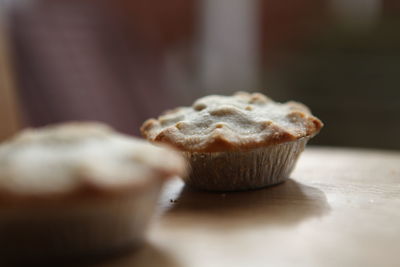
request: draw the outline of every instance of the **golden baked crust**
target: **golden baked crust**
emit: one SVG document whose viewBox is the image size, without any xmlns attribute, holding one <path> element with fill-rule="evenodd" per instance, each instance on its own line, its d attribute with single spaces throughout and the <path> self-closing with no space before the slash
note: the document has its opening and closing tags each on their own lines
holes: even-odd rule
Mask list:
<svg viewBox="0 0 400 267">
<path fill-rule="evenodd" d="M 191 152 L 217 152 L 235 150 L 246 150 L 295 140 L 305 137 L 311 137 L 318 133 L 323 124 L 319 119 L 313 116 L 308 108 L 302 104 L 296 102 L 278 103 L 259 93 L 238 92 L 232 96 L 211 95 L 199 99 L 190 107 L 181 107 L 166 112 L 157 119 L 149 119 L 142 125 L 141 130 L 143 136 L 152 142 L 167 143 L 180 150 Z"/>
<path fill-rule="evenodd" d="M 183 175 L 185 171 L 185 163 L 179 153 L 167 148 L 152 145 L 143 140 L 119 134 L 109 127 L 99 123 L 66 123 L 58 125 L 24 131 L 0 146 L 0 200 L 5 201 L 9 200 L 33 198 L 60 198 L 73 196 L 88 196 L 120 193 L 144 186 L 151 180 L 158 180 L 177 175 Z"/>
</svg>

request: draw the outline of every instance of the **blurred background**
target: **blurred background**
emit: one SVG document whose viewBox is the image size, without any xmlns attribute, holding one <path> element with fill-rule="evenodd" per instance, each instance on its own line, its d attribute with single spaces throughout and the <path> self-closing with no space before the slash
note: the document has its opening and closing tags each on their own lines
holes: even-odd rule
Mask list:
<svg viewBox="0 0 400 267">
<path fill-rule="evenodd" d="M 141 123 L 147 118 L 156 116 L 164 110 L 180 105 L 189 105 L 198 97 L 209 94 L 231 94 L 236 91 L 261 91 L 277 101 L 295 100 L 307 104 L 326 126 L 312 142 L 319 145 L 363 147 L 400 150 L 400 0 L 288 0 L 284 1 L 264 0 L 116 0 L 112 1 L 66 0 L 0 0 L 0 139 L 6 138 L 21 128 L 71 120 L 96 120 L 108 123 L 123 132 L 138 135 Z"/>
</svg>

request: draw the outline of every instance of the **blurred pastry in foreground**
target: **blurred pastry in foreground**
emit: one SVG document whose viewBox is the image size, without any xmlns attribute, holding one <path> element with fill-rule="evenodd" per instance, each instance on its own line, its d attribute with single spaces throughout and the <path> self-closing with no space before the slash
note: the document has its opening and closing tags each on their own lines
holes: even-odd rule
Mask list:
<svg viewBox="0 0 400 267">
<path fill-rule="evenodd" d="M 119 134 L 107 126 L 96 123 L 69 123 L 37 129 L 27 130 L 0 146 L 0 259 L 32 261 L 53 260 L 70 260 L 75 258 L 107 255 L 141 243 L 158 198 L 160 189 L 165 180 L 176 175 L 183 175 L 185 171 L 185 163 L 181 155 L 170 149 L 149 144 L 145 141 Z"/>
<path fill-rule="evenodd" d="M 185 182 L 189 185 L 202 189 L 217 191 L 230 191 L 254 189 L 279 183 L 288 178 L 308 140 L 317 134 L 323 126 L 322 122 L 311 114 L 310 110 L 302 104 L 296 102 L 278 103 L 259 93 L 252 93 L 239 92 L 231 96 L 210 95 L 199 99 L 190 107 L 180 107 L 165 113 L 157 119 L 149 119 L 142 126 L 141 131 L 144 137 L 153 142 L 169 144 L 182 151 L 190 164 L 191 170 L 189 176 L 185 177 Z"/>
</svg>

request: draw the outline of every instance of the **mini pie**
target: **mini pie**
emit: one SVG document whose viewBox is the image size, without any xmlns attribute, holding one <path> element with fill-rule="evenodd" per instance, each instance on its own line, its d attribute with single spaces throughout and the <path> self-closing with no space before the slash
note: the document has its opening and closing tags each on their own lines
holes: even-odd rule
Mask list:
<svg viewBox="0 0 400 267">
<path fill-rule="evenodd" d="M 251 93 L 239 92 L 231 96 L 210 95 L 199 99 L 190 107 L 182 107 L 166 112 L 157 119 L 149 119 L 143 124 L 141 131 L 144 137 L 153 142 L 168 144 L 182 151 L 190 164 L 191 170 L 189 176 L 185 177 L 185 182 L 192 186 L 207 190 L 228 191 L 254 189 L 282 182 L 287 179 L 299 155 L 303 150 L 308 140 L 319 132 L 323 125 L 319 119 L 313 116 L 308 108 L 304 105 L 296 102 L 278 103 L 259 93 Z"/>
<path fill-rule="evenodd" d="M 154 209 L 162 184 L 167 178 L 184 173 L 186 164 L 181 155 L 170 149 L 149 144 L 145 141 L 119 134 L 107 126 L 96 123 L 68 123 L 39 129 L 27 130 L 0 146 L 0 259 L 35 261 L 58 259 L 72 259 L 76 257 L 88 257 L 112 253 L 121 249 L 140 244 Z"/>
</svg>

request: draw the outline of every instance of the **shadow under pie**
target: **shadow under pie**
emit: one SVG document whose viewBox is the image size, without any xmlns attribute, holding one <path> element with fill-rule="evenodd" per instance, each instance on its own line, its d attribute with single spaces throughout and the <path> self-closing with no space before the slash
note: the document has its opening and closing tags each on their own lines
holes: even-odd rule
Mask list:
<svg viewBox="0 0 400 267">
<path fill-rule="evenodd" d="M 91 257 L 74 259 L 72 258 L 61 261 L 50 260 L 37 262 L 38 261 L 27 261 L 21 258 L 18 261 L 17 259 L 4 261 L 3 259 L 0 266 L 63 266 L 67 267 L 69 266 L 84 267 L 88 266 L 103 267 L 123 267 L 127 266 L 134 267 L 152 267 L 156 266 L 173 267 L 179 267 L 180 265 L 169 255 L 163 251 L 149 243 L 145 243 L 140 246 L 136 246 L 128 247 L 124 250 L 120 250 L 116 253 L 108 254 L 106 253 Z"/>
<path fill-rule="evenodd" d="M 286 182 L 273 186 L 257 190 L 225 193 L 220 193 L 200 191 L 184 185 L 181 189 L 180 194 L 176 193 L 176 199 L 170 199 L 169 206 L 164 215 L 167 223 L 176 223 L 182 222 L 196 224 L 204 224 L 224 227 L 250 225 L 269 225 L 288 226 L 297 224 L 309 218 L 320 217 L 328 213 L 330 208 L 325 195 L 322 191 L 316 188 L 299 183 L 292 179 L 288 179 Z M 173 191 L 169 193 L 173 196 Z"/>
<path fill-rule="evenodd" d="M 177 262 L 173 257 L 150 243 L 145 243 L 144 245 L 134 250 L 129 253 L 125 253 L 115 257 L 111 258 L 94 266 L 101 267 L 123 267 L 127 266 L 134 267 L 138 266 L 143 267 L 152 267 L 156 266 L 171 267 L 177 267 L 181 266 Z"/>
</svg>

